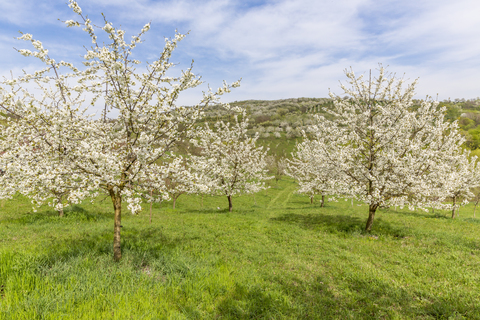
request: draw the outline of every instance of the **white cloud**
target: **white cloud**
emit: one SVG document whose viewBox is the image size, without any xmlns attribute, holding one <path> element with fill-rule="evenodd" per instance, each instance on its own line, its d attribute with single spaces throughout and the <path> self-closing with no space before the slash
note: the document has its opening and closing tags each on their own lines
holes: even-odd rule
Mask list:
<svg viewBox="0 0 480 320">
<path fill-rule="evenodd" d="M 185 0 L 176 1 L 128 0 L 111 1 L 103 0 L 85 0 L 79 2 L 84 11 L 96 20 L 103 11 L 107 18 L 127 29 L 127 33 L 137 32 L 145 22 L 152 21 L 152 28 L 146 38 L 147 42 L 134 53 L 142 60 L 153 60 L 161 49 L 163 36 L 172 36 L 176 27 L 181 33 L 191 30 L 191 34 L 181 43 L 171 61 L 181 62 L 177 69 L 186 68 L 195 58 L 195 71 L 203 75 L 203 80 L 215 87 L 221 85 L 223 78 L 231 82 L 243 77 L 242 86 L 226 96 L 224 100 L 259 99 L 271 99 L 304 96 L 326 96 L 329 88 L 338 93 L 338 81 L 344 79 L 343 70 L 351 65 L 358 74 L 376 68 L 380 62 L 399 74 L 406 73 L 407 78 L 421 77 L 418 89 L 419 96 L 440 94 L 440 98 L 457 97 L 475 97 L 480 95 L 476 73 L 480 66 L 480 42 L 478 38 L 480 2 L 475 0 L 376 1 L 368 0 L 321 1 L 317 0 L 279 0 L 263 1 L 207 0 L 203 1 Z M 65 4 L 46 6 L 32 0 L 0 1 L 5 8 L 0 15 L 13 31 L 28 16 L 30 25 L 38 25 L 44 36 L 51 51 L 77 59 L 78 47 L 44 28 L 46 24 L 55 24 L 57 18 L 68 19 L 73 15 Z M 200 89 L 185 93 L 184 101 L 192 104 L 200 98 Z M 11 49 L 12 41 L 0 36 L 0 49 Z M 14 58 L 15 65 L 23 62 Z M 80 42 L 79 36 L 74 36 L 75 41 Z M 0 69 L 6 69 L 5 65 L 0 65 Z"/>
<path fill-rule="evenodd" d="M 62 11 L 63 11 L 61 6 L 56 6 L 48 1 L 22 0 L 17 0 L 13 1 L 7 0 L 0 0 L 0 21 L 17 26 L 27 26 L 45 24 L 52 24 L 56 23 Z M 63 6 L 67 6 L 62 3 Z"/>
</svg>

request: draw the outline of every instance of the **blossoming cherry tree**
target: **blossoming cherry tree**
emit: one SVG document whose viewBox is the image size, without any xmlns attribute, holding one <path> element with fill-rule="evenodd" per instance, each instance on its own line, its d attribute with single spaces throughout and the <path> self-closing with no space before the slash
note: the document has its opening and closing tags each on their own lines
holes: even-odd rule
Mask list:
<svg viewBox="0 0 480 320">
<path fill-rule="evenodd" d="M 363 75 L 357 77 L 353 71 L 346 71 L 349 86 L 341 85 L 346 96 L 342 97 L 330 93 L 334 105 L 326 111 L 332 116 L 331 120 L 318 115 L 314 116 L 316 123 L 309 128 L 315 140 L 329 142 L 317 144 L 327 164 L 342 173 L 334 186 L 337 193 L 349 193 L 368 205 L 368 216 L 365 231 L 371 230 L 377 209 L 382 206 L 424 204 L 433 193 L 438 182 L 433 178 L 432 172 L 448 172 L 442 169 L 449 164 L 443 161 L 447 157 L 460 157 L 458 150 L 463 141 L 456 124 L 445 121 L 444 108 L 438 108 L 438 102 L 427 99 L 416 104 L 413 99 L 417 80 L 404 87 L 404 79 L 398 79 L 393 75 L 386 73 L 384 68 L 380 67 L 378 77 L 365 80 Z"/>
<path fill-rule="evenodd" d="M 219 195 L 223 195 L 227 197 L 229 205 L 229 211 L 231 212 L 233 208 L 232 197 L 238 194 L 244 194 L 255 193 L 266 188 L 264 181 L 273 178 L 267 175 L 266 164 L 267 151 L 260 147 L 255 146 L 258 138 L 258 133 L 253 137 L 249 137 L 247 133 L 248 119 L 243 109 L 241 121 L 238 119 L 238 115 L 234 115 L 234 124 L 221 121 L 216 122 L 213 129 L 210 126 L 206 125 L 198 130 L 199 136 L 197 139 L 192 139 L 192 143 L 197 147 L 201 148 L 202 156 L 193 156 L 193 162 L 197 172 L 203 172 L 203 185 L 208 186 L 209 193 Z"/>
<path fill-rule="evenodd" d="M 73 202 L 88 191 L 101 190 L 111 198 L 114 209 L 114 259 L 118 261 L 121 257 L 120 239 L 122 203 L 126 201 L 132 214 L 141 211 L 141 197 L 153 190 L 165 193 L 162 197 L 167 198 L 161 173 L 166 171 L 158 162 L 170 157 L 169 150 L 180 140 L 186 137 L 197 120 L 201 117 L 203 108 L 212 103 L 218 103 L 219 96 L 240 84 L 224 85 L 215 92 L 207 91 L 197 105 L 190 107 L 180 107 L 175 103 L 182 92 L 201 84 L 200 79 L 192 73 L 192 67 L 183 70 L 179 76 L 172 78 L 170 69 L 175 65 L 170 60 L 173 51 L 185 35 L 176 32 L 174 39 L 165 39 L 165 45 L 158 59 L 142 67 L 139 60 L 133 59 L 133 51 L 141 41 L 142 36 L 150 29 L 150 24 L 145 25 L 139 33 L 127 41 L 124 30 L 115 27 L 105 19 L 102 27 L 95 27 L 91 20 L 83 15 L 82 10 L 75 1 L 70 0 L 70 6 L 78 16 L 78 20 L 64 21 L 68 27 L 81 27 L 89 35 L 92 45 L 86 50 L 82 68 L 77 68 L 73 64 L 52 59 L 42 45 L 29 34 L 24 34 L 20 39 L 31 42 L 35 50 L 18 50 L 21 54 L 38 58 L 46 65 L 45 69 L 15 79 L 3 81 L 1 107 L 12 116 L 1 132 L 4 155 L 4 162 L 16 161 L 16 156 L 30 158 L 36 153 L 40 164 L 45 162 L 45 168 L 62 157 L 64 165 L 58 174 L 70 173 L 72 178 L 64 181 L 77 191 L 68 195 Z M 33 80 L 43 92 L 40 96 L 28 91 L 24 85 Z M 94 117 L 88 115 L 90 105 L 99 107 L 100 103 L 104 106 L 101 115 Z M 100 28 L 105 35 L 107 44 L 98 42 L 96 31 Z M 52 177 L 38 177 L 40 184 L 51 185 Z M 34 176 L 17 174 L 16 179 Z"/>
</svg>

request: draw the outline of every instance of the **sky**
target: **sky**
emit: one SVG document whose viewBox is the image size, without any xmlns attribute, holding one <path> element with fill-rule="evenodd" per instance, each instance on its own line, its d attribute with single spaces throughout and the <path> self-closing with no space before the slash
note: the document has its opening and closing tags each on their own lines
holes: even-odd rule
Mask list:
<svg viewBox="0 0 480 320">
<path fill-rule="evenodd" d="M 340 82 L 347 80 L 343 70 L 352 68 L 357 75 L 375 73 L 380 63 L 393 73 L 410 81 L 419 78 L 416 98 L 431 96 L 440 100 L 460 98 L 470 99 L 480 96 L 480 21 L 480 0 L 268 0 L 264 1 L 244 0 L 79 0 L 78 4 L 86 15 L 98 25 L 103 25 L 102 13 L 114 26 L 123 28 L 128 36 L 137 34 L 146 23 L 151 22 L 151 29 L 144 38 L 145 42 L 135 49 L 134 57 L 142 62 L 155 60 L 161 51 L 166 37 L 173 37 L 176 29 L 181 33 L 189 33 L 174 52 L 171 61 L 176 63 L 175 72 L 188 68 L 194 59 L 193 72 L 200 75 L 205 83 L 198 88 L 183 92 L 179 104 L 192 105 L 199 101 L 202 89 L 221 87 L 224 80 L 229 84 L 241 78 L 241 86 L 222 98 L 226 102 L 254 99 L 269 100 L 304 97 L 327 97 L 329 91 L 342 96 Z M 91 46 L 89 36 L 79 28 L 67 28 L 60 20 L 78 19 L 64 0 L 0 0 L 0 48 L 2 55 L 0 62 L 0 75 L 8 77 L 21 75 L 22 69 L 31 71 L 43 68 L 33 57 L 23 57 L 12 48 L 30 49 L 29 43 L 16 40 L 20 31 L 31 34 L 43 43 L 52 58 L 80 64 L 85 51 L 84 46 Z"/>
</svg>

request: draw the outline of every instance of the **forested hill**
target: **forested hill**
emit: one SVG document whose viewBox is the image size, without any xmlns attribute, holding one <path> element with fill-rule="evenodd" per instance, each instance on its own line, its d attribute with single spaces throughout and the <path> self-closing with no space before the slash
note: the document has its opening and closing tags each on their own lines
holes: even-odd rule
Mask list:
<svg viewBox="0 0 480 320">
<path fill-rule="evenodd" d="M 312 114 L 321 114 L 328 118 L 330 116 L 324 110 L 333 104 L 331 98 L 290 98 L 292 99 L 272 100 L 254 100 L 236 101 L 229 104 L 232 106 L 239 106 L 245 108 L 250 119 L 250 129 L 252 133 L 259 132 L 262 139 L 275 141 L 279 138 L 295 139 L 301 136 L 301 130 L 306 126 L 313 123 Z M 476 151 L 473 153 L 480 155 L 480 98 L 467 100 L 463 99 L 447 100 L 439 102 L 439 107 L 446 106 L 446 120 L 451 121 L 458 120 L 459 127 L 466 138 L 465 147 Z M 222 119 L 227 121 L 232 119 L 232 113 L 220 107 L 215 106 L 207 108 L 204 120 L 211 122 Z M 268 144 L 272 148 L 272 142 Z M 417 100 L 419 105 L 421 101 Z"/>
<path fill-rule="evenodd" d="M 229 104 L 232 106 L 237 106 L 245 108 L 250 119 L 250 129 L 260 132 L 263 138 L 268 137 L 267 133 L 274 136 L 276 132 L 287 134 L 289 138 L 300 136 L 300 130 L 305 126 L 313 123 L 312 118 L 312 114 L 322 113 L 324 116 L 328 117 L 324 110 L 327 107 L 332 105 L 331 99 L 327 98 L 290 98 L 292 99 L 272 100 L 254 100 L 236 101 Z M 220 107 L 214 106 L 206 109 L 204 121 L 213 122 L 217 120 L 232 120 L 233 113 Z"/>
</svg>

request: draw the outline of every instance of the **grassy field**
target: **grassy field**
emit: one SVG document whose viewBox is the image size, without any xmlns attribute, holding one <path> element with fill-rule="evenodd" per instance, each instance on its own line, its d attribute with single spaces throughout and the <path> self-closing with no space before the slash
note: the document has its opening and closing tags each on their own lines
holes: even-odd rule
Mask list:
<svg viewBox="0 0 480 320">
<path fill-rule="evenodd" d="M 322 209 L 318 203 L 310 205 L 307 197 L 294 194 L 296 183 L 285 178 L 274 188 L 260 194 L 234 198 L 234 213 L 227 213 L 227 198 L 205 197 L 203 208 L 200 196 L 183 196 L 178 199 L 176 211 L 171 209 L 171 203 L 155 204 L 150 225 L 148 204 L 139 216 L 123 215 L 123 260 L 115 264 L 112 257 L 113 217 L 109 199 L 92 205 L 88 203 L 68 209 L 63 219 L 47 208 L 32 214 L 28 201 L 19 197 L 0 204 L 0 319 L 464 319 L 480 319 L 480 220 L 472 217 L 473 206 L 462 207 L 459 219 L 449 219 L 446 212 L 429 213 L 404 210 L 380 210 L 370 235 L 362 232 L 367 215 L 367 207 L 344 201 L 330 202 Z"/>
</svg>

